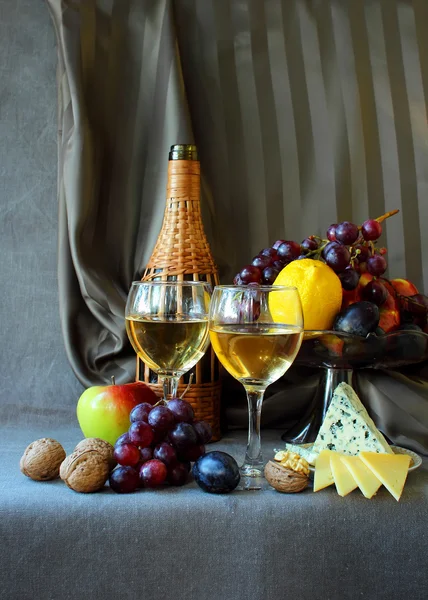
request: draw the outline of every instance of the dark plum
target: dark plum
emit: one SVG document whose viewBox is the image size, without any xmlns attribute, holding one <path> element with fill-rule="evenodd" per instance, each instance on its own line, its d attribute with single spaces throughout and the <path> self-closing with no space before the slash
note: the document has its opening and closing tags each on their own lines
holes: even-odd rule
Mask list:
<svg viewBox="0 0 428 600">
<path fill-rule="evenodd" d="M 213 451 L 203 455 L 194 463 L 192 472 L 196 482 L 205 492 L 219 494 L 232 492 L 237 486 L 240 480 L 240 475 L 239 468 L 234 458 L 226 453 L 218 451 Z"/>
<path fill-rule="evenodd" d="M 351 305 L 339 312 L 334 322 L 333 328 L 334 330 L 365 337 L 370 333 L 375 331 L 379 323 L 380 316 L 379 309 L 376 304 L 366 301 L 360 301 Z"/>
</svg>

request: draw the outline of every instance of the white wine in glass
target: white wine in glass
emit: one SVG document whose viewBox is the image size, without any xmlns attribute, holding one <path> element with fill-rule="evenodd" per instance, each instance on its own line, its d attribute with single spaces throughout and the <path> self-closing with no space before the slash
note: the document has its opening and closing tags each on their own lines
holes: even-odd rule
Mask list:
<svg viewBox="0 0 428 600">
<path fill-rule="evenodd" d="M 134 282 L 129 293 L 126 309 L 126 330 L 131 343 L 136 353 L 157 375 L 164 388 L 164 399 L 176 396 L 179 378 L 188 371 L 202 358 L 209 344 L 208 321 L 208 312 L 211 293 L 211 286 L 205 282 L 175 281 L 154 281 L 152 282 Z"/>
<path fill-rule="evenodd" d="M 260 426 L 261 410 L 265 389 L 282 376 L 292 364 L 299 350 L 303 335 L 303 317 L 300 299 L 297 289 L 283 286 L 218 286 L 214 290 L 210 311 L 210 337 L 213 348 L 220 362 L 231 375 L 243 384 L 247 393 L 249 412 L 249 421 L 248 442 L 244 463 L 241 468 L 241 489 L 259 489 L 264 487 L 263 474 L 264 464 L 261 449 Z"/>
</svg>

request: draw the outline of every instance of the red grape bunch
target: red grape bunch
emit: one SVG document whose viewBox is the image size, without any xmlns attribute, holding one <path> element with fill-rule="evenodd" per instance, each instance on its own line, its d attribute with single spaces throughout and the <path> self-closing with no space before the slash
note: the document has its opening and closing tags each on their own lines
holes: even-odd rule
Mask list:
<svg viewBox="0 0 428 600">
<path fill-rule="evenodd" d="M 161 403 L 153 406 L 148 403 L 142 403 L 134 407 L 130 414 L 130 426 L 127 432 L 120 436 L 115 443 L 114 457 L 118 464 L 110 475 L 109 483 L 113 491 L 120 493 L 133 492 L 139 488 L 155 488 L 165 484 L 180 486 L 187 482 L 192 462 L 196 460 L 205 453 L 205 444 L 211 440 L 212 432 L 209 423 L 195 420 L 192 405 L 180 398 L 173 398 L 167 404 Z"/>
<path fill-rule="evenodd" d="M 368 219 L 360 227 L 349 221 L 330 225 L 326 233 L 326 239 L 313 235 L 304 239 L 300 244 L 294 241 L 284 240 L 278 240 L 269 248 L 265 248 L 252 260 L 251 264 L 245 266 L 234 278 L 234 285 L 249 285 L 272 284 L 282 269 L 292 261 L 309 258 L 323 261 L 335 271 L 340 279 L 344 290 L 351 291 L 357 287 L 361 273 L 367 272 L 374 277 L 380 277 L 386 272 L 387 264 L 384 256 L 386 252 L 386 248 L 377 248 L 376 243 L 382 232 L 381 222 L 398 211 L 392 211 L 376 219 Z M 384 291 L 380 282 L 373 281 L 371 301 L 379 303 L 384 300 Z"/>
</svg>

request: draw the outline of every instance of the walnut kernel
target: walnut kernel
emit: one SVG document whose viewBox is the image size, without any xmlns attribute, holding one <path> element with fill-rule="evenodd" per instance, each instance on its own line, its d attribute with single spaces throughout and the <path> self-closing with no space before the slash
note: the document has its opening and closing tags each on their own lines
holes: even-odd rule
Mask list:
<svg viewBox="0 0 428 600">
<path fill-rule="evenodd" d="M 310 472 L 309 465 L 306 459 L 301 457 L 300 455 L 294 452 L 288 451 L 281 451 L 276 453 L 274 457 L 275 461 L 279 462 L 282 466 L 286 467 L 294 471 L 309 475 Z"/>
</svg>

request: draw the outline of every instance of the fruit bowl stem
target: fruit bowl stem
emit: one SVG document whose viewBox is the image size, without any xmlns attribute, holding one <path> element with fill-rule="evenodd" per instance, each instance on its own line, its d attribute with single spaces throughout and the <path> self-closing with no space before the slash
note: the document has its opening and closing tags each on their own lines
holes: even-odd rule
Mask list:
<svg viewBox="0 0 428 600">
<path fill-rule="evenodd" d="M 340 383 L 345 382 L 353 387 L 354 371 L 351 369 L 346 369 L 326 368 L 321 378 L 319 385 L 313 399 L 308 408 L 300 420 L 290 429 L 285 432 L 281 438 L 284 442 L 296 444 L 309 443 L 315 440 L 322 422 L 325 416 L 335 389 Z"/>
</svg>

